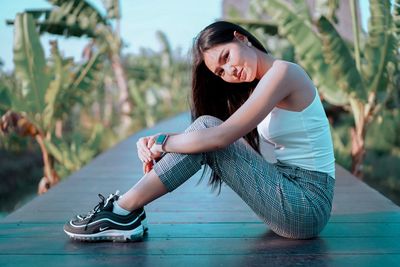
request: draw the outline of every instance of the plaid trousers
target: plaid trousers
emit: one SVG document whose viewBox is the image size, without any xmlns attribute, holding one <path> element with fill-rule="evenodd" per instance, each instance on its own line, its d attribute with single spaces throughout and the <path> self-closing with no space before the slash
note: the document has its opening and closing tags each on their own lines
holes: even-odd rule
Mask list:
<svg viewBox="0 0 400 267">
<path fill-rule="evenodd" d="M 231 187 L 264 222 L 277 234 L 284 237 L 298 239 L 305 239 L 317 236 L 326 225 L 330 217 L 335 179 L 326 173 L 308 170 L 279 162 L 271 164 L 255 151 L 243 138 L 219 150 L 195 154 L 168 153 L 154 165 L 154 170 L 170 193 L 201 169 L 202 165 L 206 164 L 221 177 L 224 183 Z M 200 117 L 191 124 L 184 132 L 194 131 L 219 125 L 222 121 L 212 116 L 205 115 Z"/>
</svg>

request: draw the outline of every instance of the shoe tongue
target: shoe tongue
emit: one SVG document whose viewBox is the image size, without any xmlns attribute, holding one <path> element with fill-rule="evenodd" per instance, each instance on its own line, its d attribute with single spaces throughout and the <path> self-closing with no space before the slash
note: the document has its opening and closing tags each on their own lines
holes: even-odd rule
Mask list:
<svg viewBox="0 0 400 267">
<path fill-rule="evenodd" d="M 114 201 L 117 201 L 119 197 L 118 195 L 113 195 L 113 197 L 108 199 L 108 201 L 106 201 L 105 205 L 103 209 L 103 210 L 112 212 L 113 211 Z"/>
</svg>

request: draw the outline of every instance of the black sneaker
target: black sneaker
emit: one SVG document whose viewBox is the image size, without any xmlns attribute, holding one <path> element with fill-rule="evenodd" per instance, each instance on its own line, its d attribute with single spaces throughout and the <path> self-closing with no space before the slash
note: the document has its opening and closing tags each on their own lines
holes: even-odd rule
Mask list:
<svg viewBox="0 0 400 267">
<path fill-rule="evenodd" d="M 119 197 L 117 194 L 111 194 L 106 200 L 104 196 L 98 194 L 101 200 L 92 211 L 85 215 L 78 215 L 64 225 L 64 232 L 71 238 L 76 240 L 91 241 L 111 240 L 112 241 L 137 241 L 142 239 L 145 231 L 148 230 L 145 212 L 143 207 L 133 211 L 127 215 L 119 215 L 112 212 L 114 201 L 117 201 Z"/>
<path fill-rule="evenodd" d="M 144 212 L 142 212 L 140 217 L 141 223 L 144 229 L 145 234 L 147 233 L 148 229 L 148 225 L 146 217 L 146 213 Z M 90 211 L 88 214 L 84 214 L 76 215 L 72 220 L 74 221 L 78 219 L 80 220 L 84 220 L 87 216 L 94 211 Z M 114 200 L 118 200 L 119 198 L 118 193 L 119 195 L 119 191 L 117 190 L 115 194 L 110 194 L 109 198 L 113 195 L 117 198 Z M 100 193 L 99 196 L 102 199 L 104 199 L 104 195 L 103 197 Z"/>
</svg>

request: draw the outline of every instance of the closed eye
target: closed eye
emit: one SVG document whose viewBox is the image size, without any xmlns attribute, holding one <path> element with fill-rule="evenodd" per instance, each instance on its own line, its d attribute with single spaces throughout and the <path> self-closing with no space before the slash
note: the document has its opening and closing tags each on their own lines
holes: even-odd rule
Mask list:
<svg viewBox="0 0 400 267">
<path fill-rule="evenodd" d="M 224 62 L 227 62 L 229 58 L 229 52 L 227 52 L 226 54 L 225 52 L 224 58 Z"/>
<path fill-rule="evenodd" d="M 222 57 L 224 63 L 226 63 L 229 59 L 229 52 L 227 52 L 223 55 L 223 59 Z M 222 76 L 224 74 L 224 70 L 221 68 L 217 73 L 218 76 Z"/>
</svg>

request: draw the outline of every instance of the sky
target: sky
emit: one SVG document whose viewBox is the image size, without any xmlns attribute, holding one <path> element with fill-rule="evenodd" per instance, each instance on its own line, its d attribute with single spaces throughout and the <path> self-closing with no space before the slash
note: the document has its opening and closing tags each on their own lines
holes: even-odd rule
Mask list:
<svg viewBox="0 0 400 267">
<path fill-rule="evenodd" d="M 124 42 L 129 46 L 123 49 L 123 53 L 137 53 L 140 47 L 146 47 L 157 51 L 161 48 L 155 34 L 158 29 L 165 32 L 173 48 L 180 47 L 185 54 L 191 46 L 194 37 L 205 27 L 209 24 L 220 18 L 222 14 L 222 0 L 216 0 L 120 0 L 122 15 L 120 29 Z M 5 25 L 5 19 L 14 19 L 16 13 L 24 11 L 26 9 L 35 9 L 52 7 L 49 3 L 44 0 L 18 0 L 14 1 L 0 0 L 0 3 L 7 1 L 7 4 L 3 4 L 0 10 L 0 58 L 4 64 L 4 68 L 7 72 L 13 68 L 12 56 L 13 36 L 13 27 Z M 59 47 L 64 56 L 72 56 L 79 59 L 83 46 L 87 43 L 87 39 L 83 38 L 64 38 L 57 37 L 59 41 Z M 49 54 L 50 49 L 48 44 L 50 39 L 56 39 L 52 35 L 44 35 L 41 42 L 46 54 Z M 102 7 L 101 0 L 88 0 L 97 7 Z"/>
<path fill-rule="evenodd" d="M 222 0 L 120 0 L 122 13 L 121 26 L 121 35 L 127 46 L 123 51 L 125 53 L 137 53 L 140 47 L 145 47 L 150 48 L 156 51 L 160 49 L 155 33 L 158 30 L 165 32 L 173 48 L 181 47 L 183 54 L 186 54 L 192 43 L 194 37 L 206 26 L 216 20 L 221 18 L 222 14 Z M 13 27 L 5 24 L 5 19 L 14 19 L 16 13 L 28 9 L 47 8 L 52 6 L 44 0 L 20 0 L 14 1 L 0 0 L 8 3 L 1 6 L 0 13 L 0 58 L 4 64 L 4 70 L 8 71 L 13 69 L 12 55 L 13 37 Z M 59 41 L 59 47 L 64 56 L 72 56 L 78 60 L 83 47 L 87 43 L 87 39 L 83 38 L 64 38 L 56 37 Z M 359 0 L 362 14 L 362 27 L 366 28 L 367 20 L 369 13 L 367 0 Z M 45 35 L 40 39 L 45 52 L 48 56 L 50 50 L 49 45 L 49 40 L 55 39 L 55 36 Z M 101 9 L 102 5 L 101 0 L 88 0 L 93 4 Z"/>
</svg>

